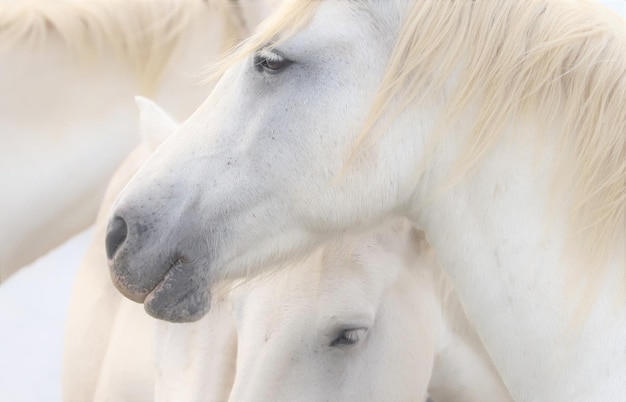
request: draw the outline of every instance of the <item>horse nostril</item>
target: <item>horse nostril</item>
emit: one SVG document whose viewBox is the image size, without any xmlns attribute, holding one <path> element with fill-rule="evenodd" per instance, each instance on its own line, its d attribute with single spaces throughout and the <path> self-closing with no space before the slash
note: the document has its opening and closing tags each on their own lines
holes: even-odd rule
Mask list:
<svg viewBox="0 0 626 402">
<path fill-rule="evenodd" d="M 128 230 L 127 224 L 123 218 L 116 216 L 109 224 L 105 240 L 107 257 L 108 259 L 112 259 L 118 249 L 124 242 L 127 236 Z"/>
</svg>

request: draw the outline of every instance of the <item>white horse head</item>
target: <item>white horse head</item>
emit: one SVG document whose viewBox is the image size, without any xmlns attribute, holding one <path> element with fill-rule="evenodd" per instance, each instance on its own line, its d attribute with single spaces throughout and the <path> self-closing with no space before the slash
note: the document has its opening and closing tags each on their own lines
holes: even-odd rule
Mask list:
<svg viewBox="0 0 626 402">
<path fill-rule="evenodd" d="M 340 233 L 362 231 L 390 217 L 404 215 L 425 232 L 451 278 L 468 315 L 516 400 L 626 400 L 626 331 L 624 217 L 626 102 L 626 40 L 622 22 L 588 2 L 410 2 L 400 0 L 384 2 L 291 1 L 284 4 L 236 55 L 210 97 L 137 175 L 119 198 L 110 225 L 106 246 L 116 287 L 156 317 L 176 321 L 198 320 L 211 306 L 207 286 L 224 276 L 237 276 L 300 256 L 321 242 Z"/>
<path fill-rule="evenodd" d="M 425 400 L 428 391 L 438 401 L 506 401 L 511 399 L 479 342 L 471 345 L 473 333 L 447 280 L 436 265 L 435 256 L 420 234 L 405 222 L 396 222 L 370 234 L 324 246 L 301 262 L 234 287 L 230 297 L 237 327 L 237 370 L 230 398 L 236 401 L 270 400 L 277 401 L 312 400 L 342 401 Z"/>
<path fill-rule="evenodd" d="M 283 269 L 246 281 L 220 285 L 222 297 L 216 300 L 210 312 L 196 323 L 176 324 L 160 321 L 157 325 L 157 401 L 187 400 L 278 401 L 311 400 L 363 401 L 402 400 L 424 401 L 427 391 L 437 401 L 512 401 L 488 357 L 467 321 L 449 282 L 436 263 L 434 254 L 421 234 L 405 221 L 396 221 L 368 234 L 331 243 L 320 248 L 306 258 Z"/>
<path fill-rule="evenodd" d="M 237 401 L 269 400 L 278 401 L 303 400 L 371 401 L 394 400 L 425 400 L 439 335 L 444 325 L 435 294 L 432 272 L 420 265 L 425 265 L 426 258 L 420 259 L 419 239 L 414 231 L 406 226 L 384 230 L 358 240 L 338 242 L 313 253 L 303 261 L 274 274 L 270 273 L 235 289 L 231 295 L 238 336 L 237 370 L 231 398 Z"/>
</svg>

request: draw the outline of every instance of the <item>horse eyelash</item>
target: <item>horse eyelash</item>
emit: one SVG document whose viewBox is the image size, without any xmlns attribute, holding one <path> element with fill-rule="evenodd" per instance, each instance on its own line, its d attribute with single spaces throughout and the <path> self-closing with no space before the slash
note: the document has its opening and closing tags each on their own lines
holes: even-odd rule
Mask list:
<svg viewBox="0 0 626 402">
<path fill-rule="evenodd" d="M 347 340 L 354 343 L 358 341 L 360 337 L 359 336 L 359 330 L 350 330 L 343 334 L 343 337 Z"/>
<path fill-rule="evenodd" d="M 340 334 L 336 339 L 331 342 L 330 346 L 350 346 L 357 343 L 363 338 L 365 330 L 364 328 L 354 328 L 356 329 L 343 330 Z M 348 343 L 342 342 L 342 340 L 348 341 Z"/>
<path fill-rule="evenodd" d="M 282 56 L 265 48 L 261 48 L 257 53 L 255 59 L 263 59 L 272 62 L 284 62 L 286 59 Z"/>
</svg>

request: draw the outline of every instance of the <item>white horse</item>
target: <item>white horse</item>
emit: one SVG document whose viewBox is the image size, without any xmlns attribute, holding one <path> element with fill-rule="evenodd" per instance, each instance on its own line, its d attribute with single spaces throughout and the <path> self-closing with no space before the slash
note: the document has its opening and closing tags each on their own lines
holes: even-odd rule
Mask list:
<svg viewBox="0 0 626 402">
<path fill-rule="evenodd" d="M 284 393 L 290 391 L 322 400 L 331 399 L 380 400 L 393 395 L 402 400 L 422 400 L 427 386 L 437 402 L 458 401 L 511 400 L 477 337 L 470 327 L 448 282 L 436 266 L 433 254 L 420 235 L 406 224 L 396 223 L 355 240 L 328 245 L 286 270 L 243 283 L 221 284 L 223 296 L 203 319 L 195 323 L 175 324 L 155 320 L 146 315 L 140 305 L 122 298 L 109 281 L 102 246 L 106 224 L 105 215 L 115 196 L 160 143 L 178 126 L 167 114 L 149 100 L 137 98 L 141 113 L 142 143 L 118 169 L 109 185 L 94 239 L 81 271 L 70 318 L 82 317 L 81 321 L 69 320 L 66 350 L 64 400 L 122 401 L 126 400 L 199 401 L 244 400 L 252 395 L 254 400 L 294 400 Z M 326 370 L 336 370 L 342 366 L 343 382 L 328 381 Z M 355 322 L 359 321 L 361 327 L 337 330 Z M 265 335 L 273 333 L 271 342 L 265 342 Z M 326 339 L 330 333 L 338 339 Z M 150 342 L 156 333 L 156 344 Z M 356 392 L 369 396 L 363 399 Z"/>
<path fill-rule="evenodd" d="M 395 222 L 370 234 L 333 243 L 320 248 L 304 260 L 279 271 L 242 283 L 236 283 L 228 295 L 216 303 L 208 314 L 196 323 L 174 324 L 161 321 L 157 322 L 157 401 L 212 401 L 221 400 L 242 401 L 425 401 L 427 391 L 437 402 L 512 401 L 476 335 L 470 327 L 448 281 L 436 265 L 434 255 L 419 233 L 404 222 Z"/>
<path fill-rule="evenodd" d="M 141 306 L 123 298 L 113 287 L 106 272 L 106 260 L 101 246 L 106 228 L 106 213 L 125 184 L 164 139 L 177 128 L 177 123 L 152 102 L 139 97 L 142 142 L 118 169 L 109 185 L 92 245 L 77 279 L 66 341 L 64 400 L 123 401 L 127 400 L 192 401 L 259 400 L 294 400 L 283 393 L 291 390 L 318 400 L 337 399 L 381 400 L 386 399 L 421 400 L 427 388 L 436 401 L 504 401 L 511 400 L 475 333 L 471 329 L 448 282 L 437 267 L 433 253 L 420 236 L 405 223 L 394 223 L 369 235 L 328 245 L 286 270 L 242 283 L 223 284 L 222 297 L 204 318 L 196 323 L 174 324 L 155 320 L 145 314 Z M 343 382 L 310 382 L 341 367 Z M 275 382 L 271 375 L 290 387 L 271 387 Z M 360 327 L 343 329 L 358 320 Z M 271 343 L 264 340 L 268 333 L 273 334 Z M 293 359 L 294 346 L 301 355 Z M 353 390 L 369 396 L 361 399 Z M 331 332 L 338 339 L 326 339 Z"/>
<path fill-rule="evenodd" d="M 0 140 L 3 145 L 0 151 L 0 187 L 5 188 L 0 216 L 0 281 L 92 223 L 109 177 L 126 154 L 137 144 L 136 133 L 138 129 L 133 96 L 138 93 L 155 98 L 178 119 L 186 119 L 209 93 L 211 85 L 197 85 L 199 71 L 255 26 L 268 8 L 264 2 L 255 2 L 258 13 L 247 5 L 243 8 L 236 0 L 77 1 L 18 1 L 0 2 Z"/>
<path fill-rule="evenodd" d="M 157 317 L 174 321 L 197 320 L 210 309 L 209 285 L 224 277 L 241 276 L 296 257 L 341 232 L 361 232 L 393 216 L 406 216 L 426 234 L 456 290 L 466 312 L 515 401 L 626 401 L 626 248 L 625 229 L 626 37 L 623 19 L 589 1 L 378 1 L 347 2 L 302 0 L 284 3 L 251 40 L 235 53 L 211 96 L 149 160 L 117 199 L 106 237 L 112 275 L 119 290 Z"/>
</svg>

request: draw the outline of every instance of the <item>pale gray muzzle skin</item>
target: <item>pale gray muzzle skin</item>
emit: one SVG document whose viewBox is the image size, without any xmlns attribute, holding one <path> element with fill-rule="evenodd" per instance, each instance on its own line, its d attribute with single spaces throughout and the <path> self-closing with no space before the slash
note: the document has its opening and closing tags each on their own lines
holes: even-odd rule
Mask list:
<svg viewBox="0 0 626 402">
<path fill-rule="evenodd" d="M 116 207 L 108 225 L 105 246 L 112 280 L 117 289 L 126 297 L 138 303 L 144 303 L 145 310 L 153 317 L 172 322 L 190 322 L 198 320 L 210 310 L 209 278 L 201 270 L 203 263 L 193 258 L 194 250 L 197 246 L 198 239 L 181 233 L 181 228 L 195 226 L 192 218 L 193 203 L 188 200 L 177 203 L 172 201 L 178 198 L 172 195 L 175 185 L 159 196 L 157 190 L 154 199 L 146 200 L 149 206 L 141 202 L 128 202 L 124 198 Z M 162 218 L 166 215 L 178 217 L 176 225 L 168 225 Z"/>
</svg>

